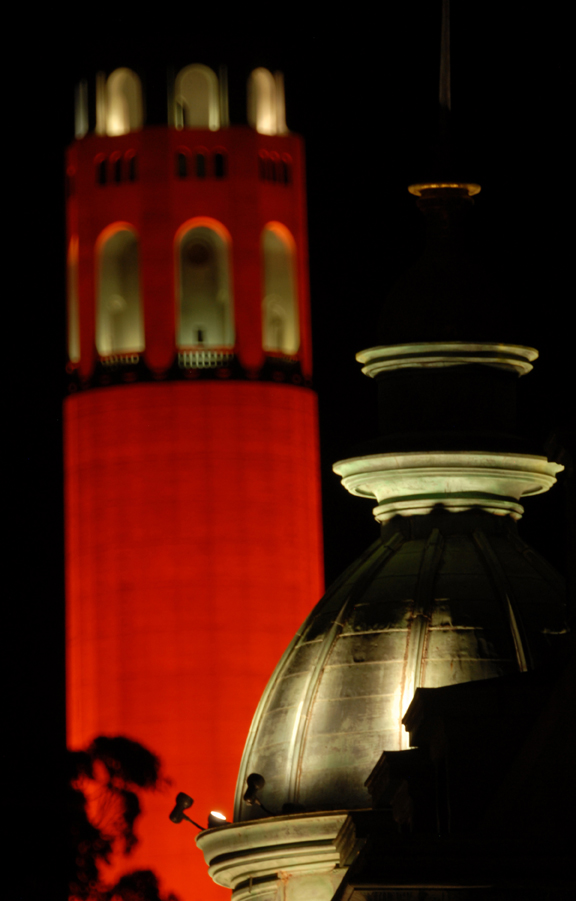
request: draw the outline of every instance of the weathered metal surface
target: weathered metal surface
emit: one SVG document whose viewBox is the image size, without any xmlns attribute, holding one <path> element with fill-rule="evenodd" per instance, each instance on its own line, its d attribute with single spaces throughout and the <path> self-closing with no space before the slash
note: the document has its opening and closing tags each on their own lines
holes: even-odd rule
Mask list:
<svg viewBox="0 0 576 901">
<path fill-rule="evenodd" d="M 518 536 L 512 519 L 474 512 L 455 514 L 434 514 L 385 528 L 382 537 L 334 584 L 303 625 L 273 675 L 256 714 L 240 769 L 235 820 L 248 820 L 262 816 L 258 808 L 241 804 L 244 781 L 249 772 L 261 772 L 267 783 L 260 795 L 267 808 L 279 814 L 284 803 L 298 803 L 312 811 L 370 806 L 370 801 L 364 782 L 383 751 L 407 748 L 407 736 L 400 721 L 418 686 L 433 687 L 500 676 L 535 666 L 551 651 L 551 643 L 564 630 L 562 588 L 555 573 Z"/>
</svg>

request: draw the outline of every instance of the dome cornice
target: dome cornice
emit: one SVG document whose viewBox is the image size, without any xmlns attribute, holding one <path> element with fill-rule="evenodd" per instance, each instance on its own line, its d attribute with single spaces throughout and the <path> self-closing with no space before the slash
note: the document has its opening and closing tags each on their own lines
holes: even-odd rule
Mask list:
<svg viewBox="0 0 576 901">
<path fill-rule="evenodd" d="M 326 889 L 322 897 L 331 897 L 346 871 L 338 868 L 340 859 L 335 840 L 348 814 L 348 810 L 319 814 L 297 814 L 232 824 L 201 832 L 196 838 L 196 843 L 204 855 L 211 876 L 216 883 L 233 890 L 233 901 L 257 898 L 261 901 L 273 901 L 277 898 L 278 883 L 291 881 L 291 898 L 308 900 L 319 887 Z"/>
<path fill-rule="evenodd" d="M 545 492 L 556 482 L 556 475 L 563 467 L 540 456 L 530 455 L 465 451 L 457 452 L 436 451 L 375 454 L 338 461 L 333 467 L 334 472 L 341 476 L 343 486 L 353 495 L 374 498 L 379 502 L 372 512 L 378 522 L 385 523 L 394 516 L 428 515 L 438 504 L 450 512 L 461 512 L 475 508 L 497 515 L 509 515 L 518 521 L 525 511 L 519 502 L 520 498 Z"/>
<path fill-rule="evenodd" d="M 367 349 L 356 354 L 356 359 L 363 364 L 362 373 L 374 379 L 382 373 L 398 369 L 413 368 L 427 369 L 477 364 L 515 372 L 520 376 L 527 374 L 533 369 L 532 362 L 538 358 L 538 351 L 534 348 L 517 345 L 497 343 L 477 343 L 451 341 L 447 342 L 428 342 L 378 346 Z"/>
<path fill-rule="evenodd" d="M 408 188 L 409 193 L 418 197 L 425 197 L 432 196 L 432 193 L 438 194 L 442 192 L 448 196 L 451 192 L 463 196 L 471 197 L 480 193 L 481 187 L 479 184 L 470 182 L 426 182 L 411 184 Z"/>
</svg>

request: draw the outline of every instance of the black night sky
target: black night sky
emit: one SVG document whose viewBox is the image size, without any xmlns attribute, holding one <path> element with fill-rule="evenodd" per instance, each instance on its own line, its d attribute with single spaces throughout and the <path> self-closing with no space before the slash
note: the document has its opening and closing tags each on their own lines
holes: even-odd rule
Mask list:
<svg viewBox="0 0 576 901">
<path fill-rule="evenodd" d="M 62 834 L 57 777 L 64 733 L 62 485 L 60 405 L 65 392 L 65 329 L 63 153 L 73 134 L 73 91 L 76 80 L 125 64 L 146 75 L 148 112 L 161 105 L 167 65 L 177 68 L 192 62 L 228 66 L 232 122 L 242 122 L 246 75 L 257 65 L 284 71 L 288 127 L 306 138 L 311 286 L 316 386 L 319 396 L 325 524 L 326 578 L 328 583 L 378 535 L 369 502 L 348 496 L 331 470 L 332 462 L 352 454 L 355 446 L 376 433 L 375 386 L 362 376 L 353 354 L 378 342 L 373 333 L 388 290 L 423 247 L 420 216 L 405 186 L 420 178 L 436 114 L 440 20 L 440 2 L 384 4 L 381 21 L 330 15 L 313 17 L 296 7 L 275 19 L 262 12 L 226 25 L 223 6 L 211 16 L 197 17 L 190 7 L 168 26 L 165 14 L 134 29 L 135 6 L 93 9 L 78 20 L 63 12 L 34 24 L 23 105 L 17 108 L 18 134 L 12 153 L 23 160 L 15 197 L 19 235 L 28 235 L 19 270 L 26 289 L 17 300 L 18 325 L 12 334 L 15 462 L 10 483 L 18 490 L 12 532 L 16 540 L 8 565 L 15 573 L 9 606 L 16 615 L 9 637 L 18 724 L 13 734 L 23 736 L 19 758 L 32 774 L 31 806 L 43 824 L 26 823 L 27 834 L 41 834 L 35 885 L 54 881 L 54 892 L 42 891 L 38 896 L 59 898 L 57 869 L 42 871 L 41 866 L 56 850 Z M 508 299 L 517 334 L 493 338 L 536 346 L 541 355 L 533 373 L 521 382 L 522 423 L 542 448 L 551 432 L 573 428 L 572 328 L 573 284 L 570 270 L 573 162 L 568 133 L 573 86 L 567 22 L 561 4 L 541 5 L 530 15 L 525 5 L 455 1 L 452 13 L 452 107 L 468 179 L 482 184 L 475 215 L 476 253 L 493 271 Z M 564 571 L 566 556 L 563 491 L 559 488 L 527 503 L 520 534 Z"/>
</svg>

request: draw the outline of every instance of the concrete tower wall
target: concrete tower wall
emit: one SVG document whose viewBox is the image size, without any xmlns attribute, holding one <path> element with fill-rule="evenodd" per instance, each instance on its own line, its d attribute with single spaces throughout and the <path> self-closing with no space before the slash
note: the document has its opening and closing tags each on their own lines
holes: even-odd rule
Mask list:
<svg viewBox="0 0 576 901">
<path fill-rule="evenodd" d="M 123 734 L 159 754 L 171 786 L 147 799 L 138 829 L 141 842 L 127 861 L 113 863 L 113 873 L 150 867 L 181 900 L 219 898 L 226 894 L 207 875 L 201 855 L 192 848 L 189 826 L 175 827 L 167 818 L 175 793 L 182 789 L 195 797 L 194 818 L 204 823 L 210 809 L 219 807 L 231 818 L 236 774 L 253 711 L 282 649 L 323 591 L 316 395 L 310 390 L 311 358 L 302 141 L 295 135 L 263 135 L 244 127 L 213 130 L 158 127 L 116 135 L 88 135 L 74 142 L 68 153 L 68 234 L 70 267 L 69 326 L 79 330 L 79 354 L 70 353 L 71 393 L 65 403 L 68 738 L 71 748 L 82 748 L 98 734 Z M 229 256 L 233 344 L 178 347 L 179 240 L 191 224 L 221 236 Z M 98 353 L 98 304 L 102 302 L 102 247 L 116 229 L 137 237 L 138 272 L 129 291 L 141 296 L 144 346 Z M 270 224 L 290 242 L 298 303 L 299 347 L 293 355 L 263 348 L 264 230 Z"/>
</svg>

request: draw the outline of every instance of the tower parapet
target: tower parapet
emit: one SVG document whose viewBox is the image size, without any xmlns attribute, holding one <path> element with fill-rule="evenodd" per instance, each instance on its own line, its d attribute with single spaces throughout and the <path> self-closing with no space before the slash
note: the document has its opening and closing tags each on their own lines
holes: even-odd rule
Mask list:
<svg viewBox="0 0 576 901">
<path fill-rule="evenodd" d="M 94 131 L 89 132 L 88 92 L 85 83 L 77 90 L 76 139 L 67 153 L 68 291 L 68 349 L 72 390 L 123 382 L 192 378 L 255 379 L 309 386 L 312 374 L 307 247 L 304 153 L 302 139 L 285 128 L 283 78 L 264 69 L 254 70 L 248 82 L 248 125 L 229 125 L 226 77 L 202 65 L 191 65 L 177 73 L 168 97 L 167 126 L 147 125 L 140 78 L 126 67 L 96 78 Z"/>
</svg>

